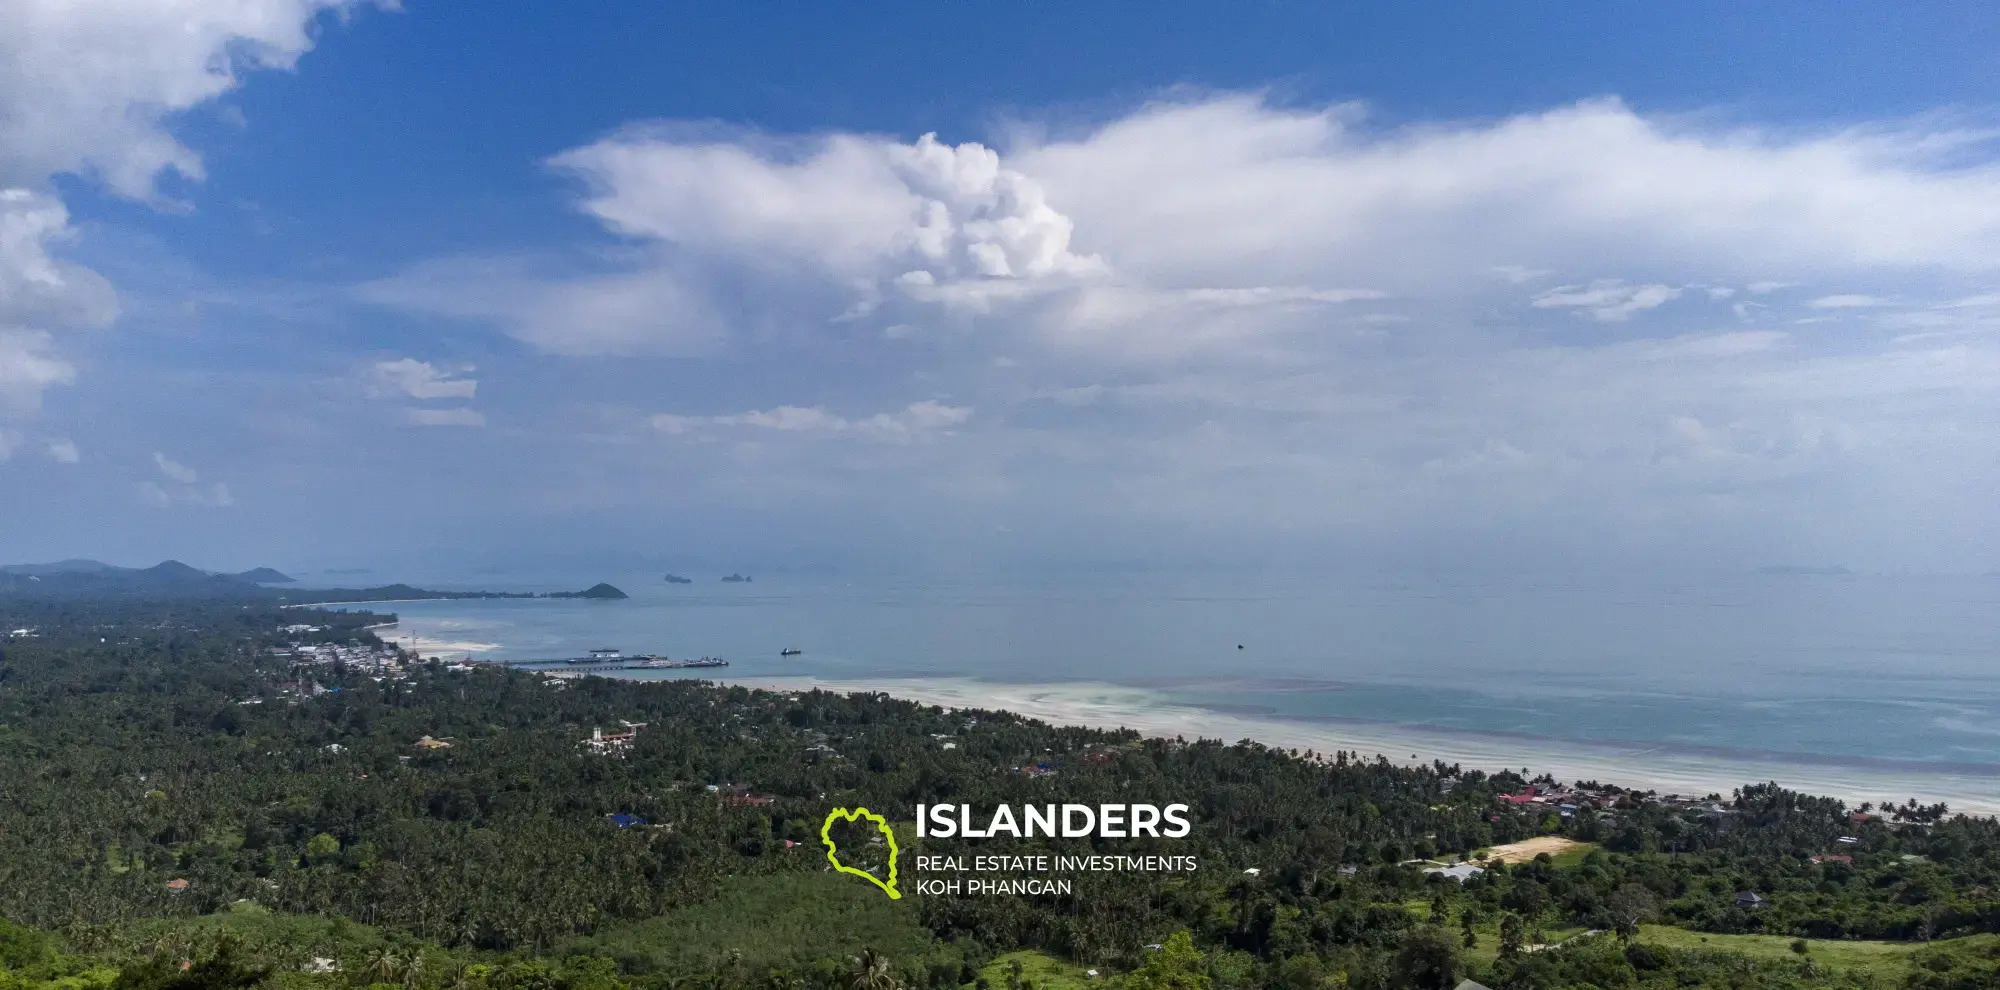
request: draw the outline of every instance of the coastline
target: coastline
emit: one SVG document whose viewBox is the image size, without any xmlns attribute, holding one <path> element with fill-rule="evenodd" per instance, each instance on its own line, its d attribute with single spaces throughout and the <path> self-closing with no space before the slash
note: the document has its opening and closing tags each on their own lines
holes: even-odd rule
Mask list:
<svg viewBox="0 0 2000 990">
<path fill-rule="evenodd" d="M 1955 811 L 1986 815 L 2000 814 L 2000 780 L 1975 774 L 1800 763 L 1777 758 L 1727 757 L 1649 746 L 1592 745 L 1389 724 L 1242 715 L 1180 703 L 1148 689 L 1103 683 L 1007 684 L 964 678 L 886 678 L 842 679 L 801 676 L 725 677 L 707 678 L 726 684 L 777 691 L 879 692 L 939 707 L 1002 710 L 1046 722 L 1104 729 L 1130 728 L 1150 737 L 1216 738 L 1231 742 L 1248 739 L 1274 747 L 1323 752 L 1350 750 L 1372 759 L 1378 753 L 1403 766 L 1440 760 L 1490 772 L 1507 767 L 1550 773 L 1561 781 L 1594 780 L 1664 793 L 1725 795 L 1747 783 L 1770 781 L 1803 793 L 1836 797 L 1854 804 L 1892 800 L 1945 801 Z"/>
</svg>

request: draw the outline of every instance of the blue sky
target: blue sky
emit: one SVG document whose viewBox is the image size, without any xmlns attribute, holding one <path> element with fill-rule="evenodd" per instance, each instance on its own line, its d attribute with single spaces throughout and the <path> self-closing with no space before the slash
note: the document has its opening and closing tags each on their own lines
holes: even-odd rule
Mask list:
<svg viewBox="0 0 2000 990">
<path fill-rule="evenodd" d="M 1378 565 L 1739 569 L 1777 562 L 1976 572 L 2000 567 L 1989 494 L 2000 480 L 2000 171 L 1993 156 L 2000 17 L 1963 4 L 1515 5 L 1419 15 L 1378 5 L 870 6 L 860 12 L 777 4 L 746 11 L 584 2 L 496 17 L 471 5 L 332 1 L 1 3 L 0 184 L 0 559 L 180 557 L 212 566 L 471 568 L 560 560 L 639 566 L 894 569 Z"/>
</svg>

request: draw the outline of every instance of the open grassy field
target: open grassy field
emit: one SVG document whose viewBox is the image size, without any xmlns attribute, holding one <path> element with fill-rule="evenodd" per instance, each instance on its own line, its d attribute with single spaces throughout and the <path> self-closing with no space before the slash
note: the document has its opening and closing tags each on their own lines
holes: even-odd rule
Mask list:
<svg viewBox="0 0 2000 990">
<path fill-rule="evenodd" d="M 1899 978 L 1907 972 L 1911 954 L 1925 947 L 1925 943 L 1807 939 L 1808 956 L 1821 966 L 1866 973 L 1885 978 Z M 1646 945 L 1670 948 L 1733 952 L 1761 959 L 1799 959 L 1790 947 L 1795 939 L 1789 936 L 1708 934 L 1659 925 L 1641 926 L 1638 941 Z M 1994 941 L 2000 936 L 1975 936 L 1937 945 L 1970 946 L 1977 942 Z"/>
<path fill-rule="evenodd" d="M 1012 963 L 1018 961 L 1021 965 L 1021 977 L 1025 986 L 1032 985 L 1033 990 L 1088 990 L 1091 983 L 1084 968 L 1031 950 L 1002 953 L 980 971 L 980 976 L 995 990 L 1004 990 L 1008 987 Z"/>
<path fill-rule="evenodd" d="M 1579 865 L 1584 857 L 1597 848 L 1595 843 L 1583 843 L 1559 836 L 1541 836 L 1512 843 L 1500 845 L 1477 851 L 1471 858 L 1482 861 L 1495 858 L 1510 864 L 1532 861 L 1539 854 L 1548 853 L 1557 866 Z"/>
</svg>

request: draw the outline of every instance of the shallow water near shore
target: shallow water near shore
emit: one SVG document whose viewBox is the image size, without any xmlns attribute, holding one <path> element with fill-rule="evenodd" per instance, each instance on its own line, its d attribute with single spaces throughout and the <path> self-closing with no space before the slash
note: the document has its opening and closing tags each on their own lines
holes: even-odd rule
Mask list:
<svg viewBox="0 0 2000 990">
<path fill-rule="evenodd" d="M 739 681 L 874 686 L 946 704 L 942 698 L 1094 724 L 1120 724 L 1177 734 L 1289 740 L 1480 765 L 1586 770 L 1610 780 L 1722 789 L 1757 778 L 1868 800 L 1919 798 L 2000 811 L 2000 579 L 1922 579 L 1811 575 L 1748 575 L 1700 582 L 1218 581 L 1149 579 L 1061 588 L 759 579 L 748 584 L 667 585 L 656 577 L 612 579 L 634 597 L 622 603 L 508 600 L 399 603 L 396 635 L 415 636 L 421 649 L 511 661 L 570 656 L 598 647 L 731 660 L 726 671 L 619 672 L 631 678 L 720 675 Z"/>
</svg>

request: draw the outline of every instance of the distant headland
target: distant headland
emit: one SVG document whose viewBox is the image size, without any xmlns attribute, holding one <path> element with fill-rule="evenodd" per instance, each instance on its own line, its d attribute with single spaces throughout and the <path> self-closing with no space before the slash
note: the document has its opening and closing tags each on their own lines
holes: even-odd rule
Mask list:
<svg viewBox="0 0 2000 990">
<path fill-rule="evenodd" d="M 275 588 L 271 585 L 296 584 L 296 579 L 267 566 L 241 572 L 210 572 L 171 559 L 147 568 L 120 567 L 93 560 L 73 559 L 47 564 L 0 565 L 0 593 L 39 598 L 74 599 L 125 598 L 255 599 L 285 604 L 359 603 L 416 600 L 501 599 L 577 599 L 606 601 L 628 599 L 627 593 L 606 582 L 579 591 L 536 592 L 440 591 L 400 583 L 363 588 Z"/>
</svg>

